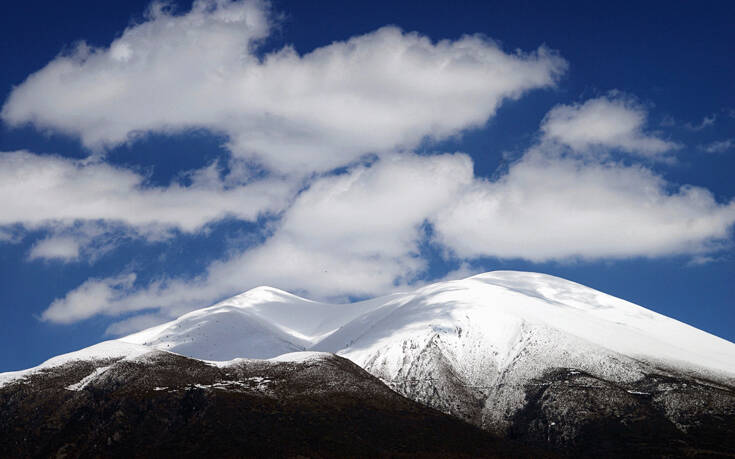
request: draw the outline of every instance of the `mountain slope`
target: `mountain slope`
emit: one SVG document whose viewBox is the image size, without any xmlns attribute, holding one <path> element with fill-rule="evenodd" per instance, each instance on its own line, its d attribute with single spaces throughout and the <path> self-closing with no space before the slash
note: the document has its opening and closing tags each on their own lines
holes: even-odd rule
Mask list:
<svg viewBox="0 0 735 459">
<path fill-rule="evenodd" d="M 570 451 L 581 448 L 603 454 L 646 448 L 669 454 L 664 445 L 677 444 L 678 452 L 701 448 L 735 451 L 735 444 L 719 438 L 722 432 L 735 427 L 735 344 L 649 310 L 576 283 L 543 274 L 504 271 L 487 273 L 461 280 L 434 284 L 412 291 L 343 306 L 314 303 L 274 289 L 260 288 L 221 303 L 208 311 L 231 306 L 255 316 L 284 333 L 289 346 L 336 353 L 355 362 L 405 396 L 502 435 Z M 263 353 L 259 337 L 250 334 L 242 343 L 219 331 L 207 334 L 213 345 L 194 339 L 195 357 L 206 347 L 209 358 L 229 358 L 235 355 L 271 357 L 288 349 L 275 346 Z M 182 336 L 176 322 L 155 332 L 160 336 Z M 122 339 L 138 343 L 144 334 Z M 201 318 L 213 316 L 204 309 Z M 326 318 L 333 321 L 320 327 Z M 609 441 L 600 443 L 600 435 Z"/>
<path fill-rule="evenodd" d="M 364 365 L 381 345 L 390 347 L 409 338 L 419 341 L 427 341 L 436 335 L 447 338 L 457 335 L 455 350 L 461 352 L 463 361 L 473 366 L 477 358 L 460 344 L 465 341 L 476 343 L 494 354 L 493 362 L 501 368 L 510 364 L 520 350 L 524 339 L 530 339 L 543 348 L 542 341 L 549 341 L 545 349 L 551 358 L 559 354 L 561 343 L 564 350 L 572 354 L 586 353 L 590 350 L 626 356 L 678 369 L 735 377 L 735 345 L 700 330 L 633 304 L 566 280 L 541 274 L 512 272 L 492 272 L 462 280 L 434 284 L 386 301 L 384 306 L 354 320 L 317 344 L 314 348 L 338 352 Z M 387 372 L 394 373 L 403 357 L 384 355 Z M 611 371 L 604 363 L 595 370 L 601 372 Z M 592 356 L 586 356 L 585 365 L 595 365 Z M 474 334 L 469 339 L 462 339 L 462 332 Z"/>
<path fill-rule="evenodd" d="M 735 371 L 735 345 L 682 323 L 624 301 L 568 281 L 540 274 L 508 272 L 495 272 L 457 281 L 435 284 L 387 301 L 385 305 L 352 321 L 316 345 L 314 349 L 338 352 L 387 382 L 400 393 L 499 433 L 508 433 L 518 412 L 528 404 L 529 381 L 546 385 L 546 376 L 568 368 L 623 387 L 628 392 L 643 392 L 638 383 L 653 375 L 676 378 L 682 387 L 700 380 L 732 390 Z"/>
<path fill-rule="evenodd" d="M 135 357 L 109 353 L 116 343 L 109 343 L 88 353 L 82 361 L 71 355 L 65 361 L 27 374 L 25 378 L 8 381 L 0 390 L 0 449 L 5 457 L 292 457 L 340 457 L 400 455 L 440 457 L 475 456 L 487 457 L 536 456 L 546 454 L 493 436 L 475 427 L 401 397 L 348 360 L 329 354 L 307 353 L 289 354 L 274 360 L 240 360 L 211 364 L 162 351 L 150 350 Z"/>
</svg>

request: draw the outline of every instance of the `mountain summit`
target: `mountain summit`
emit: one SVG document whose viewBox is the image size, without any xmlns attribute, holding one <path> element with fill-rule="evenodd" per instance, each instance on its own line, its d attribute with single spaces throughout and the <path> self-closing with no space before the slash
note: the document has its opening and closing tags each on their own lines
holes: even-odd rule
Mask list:
<svg viewBox="0 0 735 459">
<path fill-rule="evenodd" d="M 227 360 L 238 357 L 269 358 L 288 352 L 312 349 L 336 353 L 362 364 L 381 354 L 387 372 L 395 373 L 404 354 L 387 356 L 386 350 L 439 338 L 450 341 L 455 348 L 479 347 L 491 351 L 493 365 L 503 369 L 531 340 L 546 360 L 560 354 L 593 371 L 612 371 L 605 365 L 597 369 L 593 355 L 601 354 L 632 358 L 656 365 L 728 379 L 735 377 L 735 345 L 727 341 L 647 309 L 573 282 L 544 274 L 509 271 L 495 271 L 459 280 L 437 283 L 412 291 L 350 304 L 328 304 L 311 301 L 271 287 L 258 287 L 209 307 L 186 314 L 173 321 L 121 338 L 122 342 L 144 345 L 200 359 Z M 467 353 L 462 361 L 474 366 L 476 357 Z"/>
</svg>

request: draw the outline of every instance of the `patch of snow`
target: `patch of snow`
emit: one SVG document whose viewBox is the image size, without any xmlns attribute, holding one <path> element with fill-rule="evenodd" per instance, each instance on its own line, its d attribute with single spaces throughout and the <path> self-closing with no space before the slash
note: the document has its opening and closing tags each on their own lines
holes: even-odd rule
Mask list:
<svg viewBox="0 0 735 459">
<path fill-rule="evenodd" d="M 239 357 L 231 360 L 224 360 L 220 361 L 216 360 L 201 360 L 209 365 L 214 366 L 220 368 L 224 368 L 237 365 L 243 363 L 249 362 L 255 360 L 259 359 L 243 358 Z"/>
<path fill-rule="evenodd" d="M 295 352 L 283 354 L 267 360 L 274 362 L 285 362 L 300 363 L 309 361 L 320 360 L 333 356 L 331 353 L 323 352 L 312 352 Z"/>
<path fill-rule="evenodd" d="M 104 367 L 99 367 L 95 369 L 92 373 L 85 377 L 77 383 L 70 385 L 66 387 L 67 390 L 78 391 L 82 390 L 91 382 L 110 368 L 110 366 L 102 366 Z"/>
<path fill-rule="evenodd" d="M 212 389 L 223 390 L 244 390 L 266 392 L 269 390 L 269 386 L 272 381 L 269 379 L 261 377 L 251 377 L 246 379 L 243 381 L 221 381 L 210 384 L 196 384 L 188 388 L 194 387 L 208 390 Z"/>
</svg>

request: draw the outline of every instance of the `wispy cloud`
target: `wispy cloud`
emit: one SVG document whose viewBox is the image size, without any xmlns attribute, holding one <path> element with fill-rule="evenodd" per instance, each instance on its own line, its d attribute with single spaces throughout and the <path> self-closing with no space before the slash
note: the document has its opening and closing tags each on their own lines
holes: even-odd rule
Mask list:
<svg viewBox="0 0 735 459">
<path fill-rule="evenodd" d="M 67 263 L 76 262 L 85 262 L 91 264 L 97 261 L 102 256 L 116 248 L 122 241 L 137 237 L 146 236 L 150 238 L 151 234 L 137 234 L 135 229 L 121 224 L 107 223 L 101 220 L 93 221 L 80 221 L 70 224 L 57 221 L 43 226 L 49 232 L 44 238 L 34 243 L 28 254 L 28 260 L 35 260 L 54 261 Z"/>
<path fill-rule="evenodd" d="M 22 228 L 9 226 L 4 227 L 0 225 L 0 243 L 16 243 L 22 240 L 23 236 Z"/>
<path fill-rule="evenodd" d="M 704 129 L 710 126 L 714 125 L 717 118 L 717 114 L 712 114 L 708 116 L 705 116 L 699 124 L 693 124 L 689 122 L 684 125 L 684 127 L 692 131 L 699 131 Z"/>
<path fill-rule="evenodd" d="M 726 140 L 715 141 L 708 144 L 702 145 L 698 148 L 703 151 L 714 154 L 719 153 L 723 153 L 732 149 L 735 148 L 735 139 L 724 139 Z"/>
</svg>

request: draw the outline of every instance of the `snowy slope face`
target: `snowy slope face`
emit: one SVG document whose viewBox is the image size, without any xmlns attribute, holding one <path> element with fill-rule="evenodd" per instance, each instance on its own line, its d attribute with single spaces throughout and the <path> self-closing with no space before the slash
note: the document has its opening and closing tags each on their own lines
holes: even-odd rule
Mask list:
<svg viewBox="0 0 735 459">
<path fill-rule="evenodd" d="M 402 352 L 388 354 L 387 349 L 397 350 L 405 340 L 417 347 L 435 334 L 454 341 L 453 348 L 471 368 L 477 368 L 475 359 L 467 354 L 478 348 L 491 351 L 495 365 L 505 367 L 514 359 L 520 342 L 531 338 L 534 342 L 549 341 L 548 355 L 536 355 L 544 360 L 562 354 L 587 354 L 590 350 L 616 354 L 678 368 L 708 370 L 722 374 L 735 375 L 735 345 L 731 343 L 641 307 L 569 281 L 541 274 L 510 272 L 493 272 L 461 280 L 431 285 L 387 302 L 385 306 L 356 319 L 319 343 L 316 348 L 338 351 L 364 365 L 374 357 L 376 349 L 384 349 L 380 353 L 388 376 L 395 374 L 402 365 Z M 559 346 L 557 335 L 563 335 L 576 343 L 565 346 Z M 602 365 L 598 370 L 604 377 L 611 370 Z M 590 357 L 588 363 L 595 366 L 594 357 Z"/>
<path fill-rule="evenodd" d="M 516 414 L 528 404 L 528 382 L 543 381 L 547 373 L 566 368 L 604 380 L 628 385 L 635 392 L 635 383 L 654 373 L 703 376 L 731 384 L 735 373 L 735 345 L 646 309 L 577 284 L 546 275 L 514 272 L 493 272 L 462 280 L 435 284 L 390 300 L 385 305 L 350 322 L 318 344 L 315 349 L 334 351 L 354 361 L 404 395 L 497 432 L 507 432 Z"/>
</svg>

